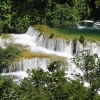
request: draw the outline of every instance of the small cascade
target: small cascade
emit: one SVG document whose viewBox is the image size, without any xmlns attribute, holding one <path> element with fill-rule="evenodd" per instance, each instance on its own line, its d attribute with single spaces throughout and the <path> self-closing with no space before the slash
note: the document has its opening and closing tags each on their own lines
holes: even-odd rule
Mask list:
<svg viewBox="0 0 100 100">
<path fill-rule="evenodd" d="M 28 59 L 24 59 L 24 58 L 17 62 L 13 62 L 13 64 L 8 68 L 3 70 L 3 73 L 13 72 L 22 71 L 26 72 L 28 69 L 36 68 L 41 67 L 39 68 L 44 68 L 42 69 L 46 71 L 47 70 L 47 66 L 52 62 L 55 60 L 48 58 L 40 58 L 36 57 L 34 58 Z M 67 66 L 67 61 L 65 60 L 63 60 L 64 66 Z"/>
<path fill-rule="evenodd" d="M 79 55 L 80 55 L 81 51 L 85 50 L 84 49 L 83 43 L 82 45 L 79 41 L 77 41 L 76 48 L 76 54 Z"/>
<path fill-rule="evenodd" d="M 40 35 L 37 39 L 36 44 L 37 42 L 37 46 L 40 46 L 45 48 L 51 50 L 59 52 L 65 52 L 66 48 L 65 50 L 66 46 L 66 40 L 59 38 L 55 39 L 55 38 L 50 39 L 49 37 L 42 35 Z"/>
<path fill-rule="evenodd" d="M 32 38 L 33 42 L 36 42 L 38 37 L 39 37 L 40 33 L 39 31 L 34 28 L 30 26 L 27 31 L 26 34 Z"/>
<path fill-rule="evenodd" d="M 75 49 L 73 48 L 78 49 L 73 46 L 75 45 L 72 44 L 75 43 L 71 40 L 67 40 L 59 38 L 51 38 L 48 36 L 46 36 L 42 34 L 37 30 L 34 28 L 30 26 L 27 31 L 26 34 L 30 36 L 31 37 L 33 42 L 36 43 L 37 47 L 42 47 L 47 49 L 53 51 L 59 52 L 68 53 L 72 55 L 73 55 L 73 49 Z M 74 51 L 76 52 L 74 54 L 78 52 Z"/>
<path fill-rule="evenodd" d="M 89 52 L 91 55 L 96 54 L 100 57 L 100 41 L 96 42 L 91 42 L 87 41 L 85 45 L 84 45 L 79 42 L 77 42 L 76 49 L 76 54 L 78 54 L 78 56 L 81 52 L 82 51 L 84 50 L 89 51 Z"/>
<path fill-rule="evenodd" d="M 72 80 L 76 79 L 76 75 L 80 75 L 83 76 L 83 72 L 78 68 L 77 68 L 75 64 L 72 63 L 70 59 L 68 59 L 68 66 L 65 71 L 67 74 L 67 76 L 65 77 L 69 78 L 74 79 Z"/>
<path fill-rule="evenodd" d="M 100 58 L 100 41 L 96 43 L 97 45 L 96 49 L 97 47 L 97 53 Z"/>
<path fill-rule="evenodd" d="M 72 54 L 73 45 L 71 44 L 73 44 L 72 40 L 66 40 L 66 44 L 65 51 L 66 52 L 70 54 Z"/>
<path fill-rule="evenodd" d="M 27 34 L 19 34 L 21 35 L 14 34 L 10 36 L 12 36 L 14 41 L 13 43 L 18 43 L 23 45 L 28 46 L 28 50 L 35 53 L 43 53 L 44 55 L 44 56 L 35 56 L 35 58 L 26 59 L 24 58 L 18 61 L 13 62 L 11 66 L 8 68 L 3 70 L 3 73 L 12 72 L 24 71 L 25 72 L 29 69 L 41 67 L 42 68 L 45 70 L 47 70 L 47 66 L 54 60 L 59 60 L 64 62 L 64 66 L 63 64 L 62 67 L 66 67 L 66 71 L 69 71 L 68 75 L 71 75 L 73 72 L 74 74 L 79 72 L 79 69 L 76 68 L 75 65 L 72 64 L 70 58 L 74 58 L 72 57 L 76 55 L 81 55 L 81 51 L 85 50 L 89 50 L 90 54 L 94 54 L 96 53 L 100 58 L 100 41 L 94 42 L 89 41 L 85 41 L 85 43 L 84 45 L 82 44 L 77 40 L 67 40 L 59 38 L 55 37 L 57 38 L 52 37 L 51 39 L 50 37 L 40 33 L 39 31 L 32 27 L 29 27 L 26 33 Z M 2 40 L 1 36 L 0 39 L 0 46 L 4 46 L 4 41 L 6 40 Z M 52 56 L 45 56 L 46 53 Z M 53 55 L 58 55 L 54 59 L 54 56 Z M 60 57 L 59 59 L 55 59 L 59 57 L 58 56 L 61 56 Z M 63 60 L 62 57 L 65 57 Z"/>
<path fill-rule="evenodd" d="M 58 52 L 69 53 L 70 55 L 74 55 L 78 54 L 79 56 L 80 51 L 87 50 L 89 50 L 91 54 L 97 53 L 98 55 L 99 56 L 100 56 L 100 52 L 99 54 L 100 48 L 100 42 L 94 43 L 96 42 L 89 42 L 88 40 L 84 46 L 78 41 L 76 40 L 67 40 L 59 38 L 52 38 L 54 37 L 50 38 L 49 36 L 46 36 L 40 33 L 39 31 L 32 27 L 29 27 L 26 33 L 28 35 L 32 38 L 33 43 L 36 43 L 37 48 L 38 47 L 42 47 L 52 51 Z"/>
<path fill-rule="evenodd" d="M 26 34 L 32 37 L 37 36 L 41 33 L 40 32 L 34 28 L 30 26 L 27 31 Z"/>
<path fill-rule="evenodd" d="M 88 41 L 84 47 L 84 50 L 88 50 L 90 53 L 90 54 L 94 55 L 92 54 L 97 54 L 100 58 L 100 42 L 99 41 L 97 42 L 90 42 Z"/>
<path fill-rule="evenodd" d="M 38 33 L 40 32 L 32 27 L 29 27 L 26 33 L 28 35 L 32 37 L 32 39 L 37 45 L 38 46 L 45 48 L 49 50 L 60 52 L 65 52 L 66 51 L 66 47 L 69 45 L 66 44 L 66 40 L 65 39 L 57 38 L 50 38 L 49 36 L 45 36 L 45 35 Z"/>
</svg>

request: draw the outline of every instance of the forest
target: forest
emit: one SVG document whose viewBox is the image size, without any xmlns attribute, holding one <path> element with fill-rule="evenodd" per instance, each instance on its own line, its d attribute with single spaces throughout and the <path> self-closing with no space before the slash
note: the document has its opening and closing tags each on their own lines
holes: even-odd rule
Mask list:
<svg viewBox="0 0 100 100">
<path fill-rule="evenodd" d="M 47 67 L 47 71 L 44 71 L 42 68 L 38 67 L 37 69 L 27 70 L 28 76 L 20 81 L 20 84 L 16 84 L 13 80 L 12 76 L 4 76 L 1 74 L 3 70 L 4 69 L 9 67 L 14 61 L 18 61 L 21 55 L 20 55 L 22 51 L 16 46 L 12 44 L 7 44 L 5 48 L 0 47 L 0 100 L 100 100 L 100 59 L 97 54 L 91 55 L 90 52 L 86 51 L 82 51 L 80 56 L 76 56 L 72 59 L 71 60 L 84 74 L 82 75 L 78 74 L 74 75 L 76 76 L 72 75 L 76 78 L 74 80 L 67 76 L 67 73 L 65 72 L 66 68 L 65 67 L 61 68 L 61 64 L 63 64 L 63 62 L 59 61 L 54 61 L 50 64 Z M 46 25 L 55 28 L 63 28 L 70 27 L 74 26 L 75 23 L 82 20 L 86 20 L 99 21 L 100 19 L 100 1 L 98 0 L 0 0 L 0 34 L 3 33 L 25 33 L 27 29 L 30 25 L 34 26 L 35 25 Z M 83 46 L 85 43 L 85 39 L 82 34 L 79 39 L 79 41 Z M 86 83 L 90 84 L 87 86 L 83 85 Z M 76 52 L 76 49 L 73 49 L 73 52 Z M 74 44 L 74 48 L 76 48 L 76 44 Z M 52 34 L 50 38 L 54 37 L 52 36 Z"/>
<path fill-rule="evenodd" d="M 40 24 L 45 25 L 47 25 L 51 27 L 69 27 L 74 25 L 75 23 L 75 22 L 83 20 L 91 20 L 96 21 L 100 19 L 100 13 L 99 15 L 100 9 L 100 1 L 98 0 L 0 0 L 0 32 L 9 33 L 13 33 L 11 32 L 18 33 L 24 33 L 30 25 Z"/>
</svg>

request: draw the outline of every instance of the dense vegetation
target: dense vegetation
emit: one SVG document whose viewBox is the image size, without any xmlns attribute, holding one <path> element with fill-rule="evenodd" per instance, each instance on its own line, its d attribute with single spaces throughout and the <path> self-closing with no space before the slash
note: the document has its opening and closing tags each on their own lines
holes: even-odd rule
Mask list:
<svg viewBox="0 0 100 100">
<path fill-rule="evenodd" d="M 21 81 L 20 85 L 14 84 L 11 78 L 5 78 L 1 77 L 0 84 L 0 100 L 98 100 L 100 99 L 100 95 L 97 93 L 99 88 L 99 82 L 98 78 L 96 78 L 95 82 L 98 83 L 98 84 L 91 85 L 87 87 L 84 87 L 84 81 L 88 81 L 89 82 L 87 79 L 88 77 L 86 77 L 87 74 L 85 73 L 83 77 L 82 75 L 81 78 L 77 77 L 78 78 L 77 80 L 73 80 L 68 77 L 67 76 L 64 69 L 65 68 L 61 69 L 60 64 L 61 66 L 61 62 L 55 62 L 54 60 L 54 62 L 50 64 L 47 68 L 48 68 L 48 71 L 45 71 L 42 69 L 41 68 L 29 70 L 27 71 L 29 75 L 28 77 Z M 83 78 L 85 78 L 83 82 L 81 79 Z M 89 81 L 91 77 L 89 74 L 89 76 Z M 96 72 L 92 72 L 93 74 Z M 94 82 L 94 81 L 92 82 L 93 84 Z M 81 81 L 78 80 L 80 79 Z M 93 55 L 92 57 L 94 57 Z M 84 71 L 86 72 L 88 71 Z M 97 86 L 94 86 L 95 85 Z"/>
<path fill-rule="evenodd" d="M 77 76 L 72 76 L 77 80 L 73 80 L 68 77 L 65 71 L 65 68 L 60 66 L 64 63 L 60 61 L 56 61 L 52 62 L 49 66 L 47 66 L 48 71 L 45 71 L 41 68 L 29 70 L 27 72 L 29 76 L 26 78 L 22 80 L 20 84 L 16 84 L 14 83 L 12 78 L 4 78 L 4 77 L 0 75 L 0 100 L 41 100 L 99 100 L 100 98 L 100 94 L 99 96 L 98 92 L 100 89 L 100 59 L 96 54 L 92 55 L 90 55 L 88 51 L 82 51 L 81 55 L 79 56 L 77 56 L 72 60 L 76 65 L 84 74 L 85 75 L 77 74 L 75 75 Z M 0 49 L 0 56 L 1 54 L 0 61 L 0 71 L 2 71 L 2 69 L 9 67 L 13 61 L 17 58 L 20 53 L 20 50 L 16 47 L 12 45 L 8 45 L 5 49 L 1 48 Z M 86 82 L 90 85 L 87 87 L 84 86 L 84 82 Z M 80 39 L 82 37 L 81 35 Z M 71 74 L 73 75 L 73 73 Z"/>
<path fill-rule="evenodd" d="M 82 77 L 80 74 L 76 75 L 76 80 L 73 80 L 66 76 L 65 69 L 60 67 L 61 63 L 62 62 L 55 62 L 51 63 L 48 67 L 48 71 L 44 71 L 42 68 L 29 70 L 27 71 L 29 75 L 28 77 L 21 81 L 20 85 L 15 84 L 11 78 L 5 78 L 0 75 L 0 100 L 99 100 L 100 98 L 100 94 L 99 96 L 98 92 L 100 89 L 100 59 L 96 54 L 91 56 L 88 52 L 84 52 L 79 56 L 72 60 L 81 70 L 84 74 Z M 40 24 L 44 24 L 53 27 L 69 27 L 74 25 L 74 23 L 80 20 L 88 19 L 93 20 L 98 20 L 100 19 L 100 15 L 97 14 L 100 12 L 100 1 L 98 0 L 0 0 L 0 32 L 25 32 L 27 28 L 29 25 Z M 1 73 L 3 69 L 9 67 L 18 57 L 20 53 L 20 50 L 16 47 L 12 45 L 9 45 L 4 49 L 0 47 L 0 73 Z M 81 35 L 79 39 L 80 43 L 84 44 L 84 37 Z M 88 82 L 89 86 L 88 87 L 84 87 L 84 82 Z M 76 48 L 76 39 L 74 39 L 74 48 Z M 51 34 L 50 38 L 52 38 L 54 34 Z M 73 49 L 73 52 L 76 52 L 76 49 Z"/>
<path fill-rule="evenodd" d="M 15 46 L 11 45 L 8 45 L 7 47 L 3 49 L 4 48 L 0 47 L 0 73 L 1 73 L 3 69 L 8 68 L 13 62 L 14 61 L 18 58 L 20 54 L 20 50 Z"/>
<path fill-rule="evenodd" d="M 97 14 L 100 12 L 100 4 L 99 0 L 62 0 L 64 1 L 60 0 L 0 0 L 0 32 L 25 32 L 27 28 L 31 25 L 38 24 L 44 24 L 53 27 L 64 27 L 73 26 L 73 25 L 76 21 L 88 19 L 91 20 L 98 20 L 100 19 L 100 15 Z"/>
<path fill-rule="evenodd" d="M 60 61 L 56 61 L 52 62 L 49 66 L 47 66 L 48 71 L 45 71 L 41 68 L 34 69 L 30 70 L 27 71 L 28 75 L 28 77 L 23 79 L 20 83 L 21 84 L 16 84 L 14 83 L 12 78 L 10 77 L 8 77 L 6 78 L 0 75 L 0 100 L 41 100 L 99 100 L 100 98 L 100 94 L 99 96 L 98 92 L 100 89 L 100 59 L 96 54 L 92 55 L 87 51 L 82 51 L 80 56 L 77 56 L 74 58 L 72 60 L 80 70 L 84 73 L 83 75 L 79 74 L 79 73 L 72 77 L 75 77 L 75 80 L 73 80 L 69 77 L 67 75 L 65 71 L 65 68 L 60 66 L 64 63 Z M 1 62 L 0 66 L 0 70 L 4 69 L 14 61 L 15 61 L 15 58 L 17 58 L 20 52 L 15 46 L 9 45 L 8 47 L 4 49 L 0 48 L 0 55 L 2 55 L 0 58 L 0 62 Z M 86 87 L 84 86 L 84 82 L 86 82 L 89 84 L 88 87 Z M 73 73 L 72 74 L 73 76 Z"/>
<path fill-rule="evenodd" d="M 80 81 L 84 82 L 84 81 L 89 83 L 90 87 L 91 92 L 92 90 L 91 95 L 91 99 L 89 100 L 95 100 L 94 97 L 95 93 L 97 93 L 100 89 L 100 59 L 97 54 L 91 55 L 89 51 L 85 50 L 87 51 L 82 51 L 80 54 L 80 56 L 76 56 L 73 60 L 73 61 L 76 65 L 79 69 L 80 67 L 80 69 L 83 73 L 83 76 L 81 75 L 78 76 Z"/>
</svg>

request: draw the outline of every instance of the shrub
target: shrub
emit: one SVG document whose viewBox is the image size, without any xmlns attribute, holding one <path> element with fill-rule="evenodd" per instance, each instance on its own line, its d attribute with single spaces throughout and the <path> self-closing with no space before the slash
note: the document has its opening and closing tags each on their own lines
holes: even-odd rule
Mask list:
<svg viewBox="0 0 100 100">
<path fill-rule="evenodd" d="M 82 34 L 79 39 L 79 42 L 83 44 L 84 44 L 85 39 L 84 38 Z"/>
</svg>

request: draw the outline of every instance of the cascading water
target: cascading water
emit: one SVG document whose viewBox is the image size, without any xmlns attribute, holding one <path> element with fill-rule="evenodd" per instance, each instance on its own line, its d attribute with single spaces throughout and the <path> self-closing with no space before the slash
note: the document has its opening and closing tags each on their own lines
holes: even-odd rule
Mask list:
<svg viewBox="0 0 100 100">
<path fill-rule="evenodd" d="M 47 49 L 50 50 L 58 52 L 70 52 L 68 53 L 72 54 L 72 41 L 68 40 L 66 40 L 59 38 L 53 38 L 51 39 L 48 37 L 39 33 L 38 30 L 34 29 L 33 27 L 29 27 L 28 31 L 25 33 L 30 36 L 31 36 L 34 43 L 36 43 L 36 45 Z M 67 44 L 67 41 L 69 41 L 69 44 Z"/>
<path fill-rule="evenodd" d="M 85 46 L 84 47 L 81 43 L 80 44 L 77 40 L 75 44 L 73 40 L 67 40 L 59 38 L 54 38 L 50 39 L 49 37 L 39 33 L 40 32 L 32 27 L 29 27 L 28 31 L 25 33 L 28 35 L 31 37 L 32 37 L 33 42 L 36 43 L 37 47 L 39 46 L 40 47 L 47 48 L 45 49 L 57 52 L 70 53 L 70 55 L 76 54 L 83 50 L 89 50 L 91 54 L 97 53 L 99 57 L 100 56 L 100 52 L 99 54 L 100 48 L 100 44 L 99 40 L 98 42 L 88 42 L 90 41 L 86 42 Z M 74 50 L 75 48 L 75 52 Z"/>
<path fill-rule="evenodd" d="M 75 45 L 73 40 L 67 40 L 59 38 L 53 38 L 55 37 L 50 38 L 50 37 L 40 33 L 38 30 L 32 27 L 29 27 L 26 33 L 27 34 L 23 34 L 19 35 L 13 34 L 11 35 L 14 39 L 13 43 L 18 43 L 24 45 L 28 45 L 28 46 L 30 50 L 30 51 L 40 53 L 38 52 L 46 53 L 50 55 L 52 54 L 57 55 L 62 57 L 66 57 L 66 59 L 67 60 L 63 62 L 67 62 L 69 67 L 70 67 L 69 70 L 72 69 L 72 64 L 70 64 L 70 60 L 67 59 L 68 58 L 70 59 L 71 58 L 75 55 L 73 55 L 73 51 L 75 48 L 75 52 L 74 53 L 79 55 L 80 53 L 80 51 L 85 50 L 89 50 L 91 54 L 97 53 L 100 58 L 100 43 L 99 41 L 95 42 L 88 42 L 90 41 L 85 42 L 85 45 L 82 44 L 78 41 L 77 40 Z M 45 70 L 49 63 L 50 64 L 52 60 L 49 58 L 43 58 L 45 57 L 41 58 L 35 57 L 36 58 L 27 59 L 23 59 L 18 62 L 14 62 L 9 69 L 5 69 L 4 72 L 11 72 L 22 71 L 26 71 L 28 69 L 41 67 L 42 68 Z M 0 40 L 1 42 L 1 37 Z"/>
<path fill-rule="evenodd" d="M 25 72 L 29 69 L 36 68 L 40 68 L 38 67 L 44 68 L 42 69 L 46 71 L 47 70 L 47 66 L 52 62 L 53 62 L 53 59 L 47 58 L 40 58 L 36 57 L 34 58 L 28 59 L 24 59 L 24 58 L 17 62 L 18 61 L 11 63 L 13 64 L 9 67 L 11 68 L 5 69 L 4 68 L 3 73 L 12 72 L 21 71 L 25 71 Z M 65 65 L 63 66 L 67 66 L 66 60 L 62 60 L 63 62 L 62 66 Z"/>
<path fill-rule="evenodd" d="M 72 49 L 71 44 L 72 46 L 71 42 L 72 44 L 71 40 L 68 45 L 67 43 L 68 39 L 67 41 L 63 39 L 59 38 L 52 38 L 52 39 L 47 36 L 43 35 L 38 32 L 39 31 L 33 28 L 34 27 L 29 27 L 28 31 L 25 33 L 33 38 L 32 39 L 37 45 L 38 46 L 45 48 L 49 50 L 52 50 L 58 52 L 66 52 L 68 48 L 69 50 L 70 46 Z"/>
</svg>

